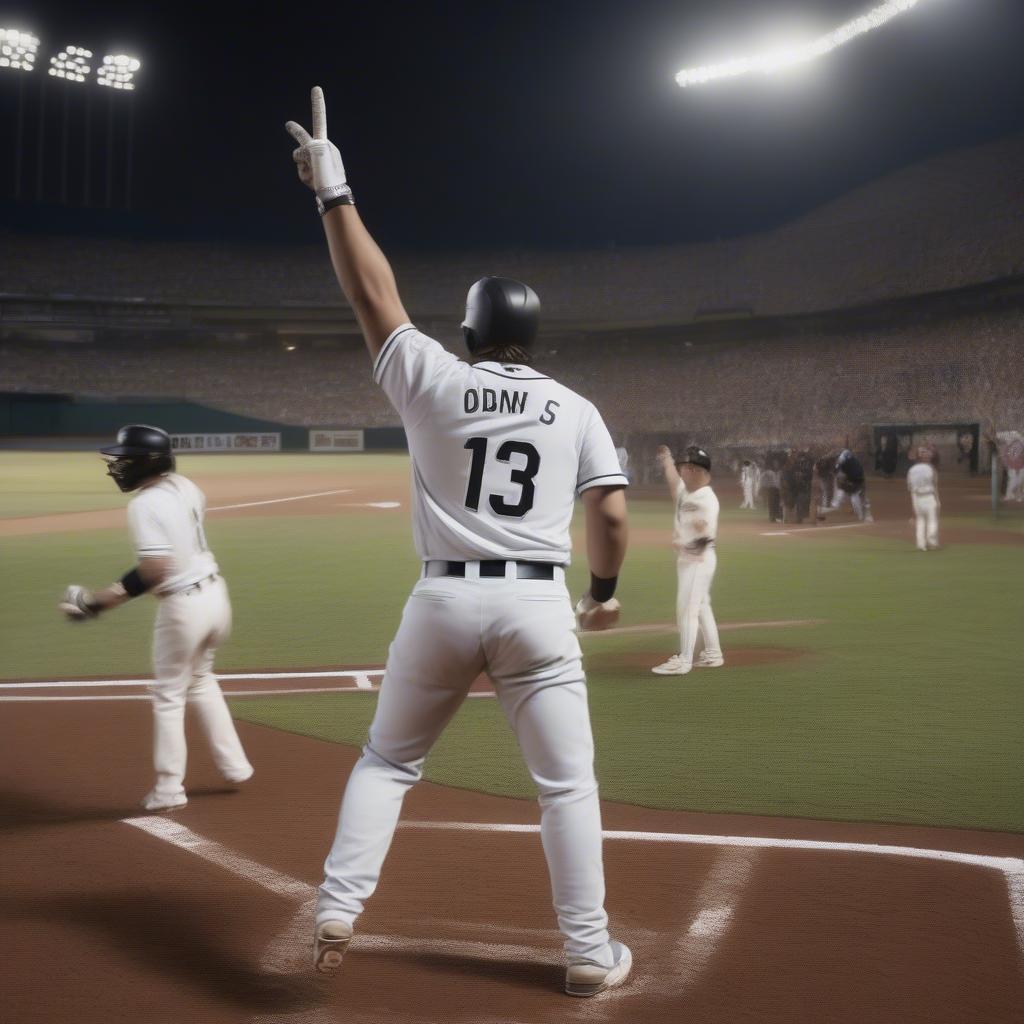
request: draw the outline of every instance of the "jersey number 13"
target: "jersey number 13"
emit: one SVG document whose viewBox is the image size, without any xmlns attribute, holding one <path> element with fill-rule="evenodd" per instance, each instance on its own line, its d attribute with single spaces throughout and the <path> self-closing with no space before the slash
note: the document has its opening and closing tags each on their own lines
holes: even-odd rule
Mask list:
<svg viewBox="0 0 1024 1024">
<path fill-rule="evenodd" d="M 534 479 L 540 467 L 540 454 L 531 443 L 523 441 L 506 441 L 499 446 L 495 455 L 496 461 L 509 464 L 513 455 L 525 456 L 525 467 L 510 469 L 510 481 L 521 485 L 519 500 L 513 504 L 500 495 L 488 495 L 488 502 L 491 509 L 498 515 L 520 519 L 533 508 L 535 497 Z M 483 436 L 468 439 L 463 448 L 472 451 L 472 460 L 465 502 L 466 507 L 475 512 L 479 510 L 484 469 L 489 441 Z"/>
</svg>

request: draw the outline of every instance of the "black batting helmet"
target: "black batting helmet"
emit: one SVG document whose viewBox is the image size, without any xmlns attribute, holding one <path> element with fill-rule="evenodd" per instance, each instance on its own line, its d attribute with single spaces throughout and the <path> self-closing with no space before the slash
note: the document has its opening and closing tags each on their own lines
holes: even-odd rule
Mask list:
<svg viewBox="0 0 1024 1024">
<path fill-rule="evenodd" d="M 175 470 L 175 463 L 170 437 L 167 432 L 157 427 L 141 424 L 133 424 L 122 427 L 118 432 L 116 445 L 100 449 L 101 453 L 107 460 L 108 466 L 107 471 L 123 492 L 133 491 L 148 478 Z"/>
<path fill-rule="evenodd" d="M 471 286 L 467 296 L 465 320 L 462 324 L 465 341 L 470 353 L 475 354 L 494 348 L 515 346 L 527 351 L 532 344 L 538 329 L 540 305 L 538 296 L 528 285 L 515 280 L 493 277 L 483 277 Z"/>
<path fill-rule="evenodd" d="M 710 457 L 706 450 L 699 446 L 695 445 L 687 446 L 685 456 L 679 462 L 680 465 L 685 464 L 692 464 L 709 471 L 711 470 L 711 462 Z"/>
</svg>

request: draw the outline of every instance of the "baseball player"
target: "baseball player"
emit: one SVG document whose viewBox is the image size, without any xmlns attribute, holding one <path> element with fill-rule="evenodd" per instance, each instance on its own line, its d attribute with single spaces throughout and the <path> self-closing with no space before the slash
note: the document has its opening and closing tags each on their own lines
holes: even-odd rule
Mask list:
<svg viewBox="0 0 1024 1024">
<path fill-rule="evenodd" d="M 486 277 L 469 288 L 463 332 L 471 361 L 462 362 L 409 323 L 390 266 L 360 220 L 337 148 L 327 139 L 323 93 L 313 89 L 312 135 L 290 121 L 300 179 L 315 192 L 338 282 L 357 315 L 373 364 L 373 375 L 404 421 L 412 461 L 413 533 L 422 568 L 391 646 L 369 739 L 347 785 L 315 915 L 314 964 L 322 974 L 337 971 L 357 919 L 376 887 L 407 790 L 420 778 L 425 757 L 481 672 L 487 670 L 539 792 L 542 837 L 556 914 L 568 959 L 565 992 L 588 997 L 623 982 L 631 969 L 630 949 L 609 937 L 604 901 L 600 811 L 581 654 L 564 576 L 570 553 L 569 525 L 577 492 L 585 508 L 592 587 L 576 607 L 581 628 L 608 626 L 618 613 L 613 595 L 626 546 L 626 482 L 608 431 L 594 406 L 528 365 L 539 316 L 539 301 L 532 289 L 516 281 Z"/>
<path fill-rule="evenodd" d="M 160 428 L 135 423 L 119 430 L 116 445 L 100 450 L 107 461 L 107 470 L 122 492 L 136 492 L 128 506 L 128 519 L 138 561 L 119 581 L 94 593 L 78 585 L 69 586 L 59 607 L 71 620 L 91 619 L 149 591 L 159 599 L 153 642 L 154 680 L 151 688 L 154 716 L 154 787 L 141 804 L 146 810 L 155 811 L 181 807 L 188 803 L 183 785 L 187 756 L 184 725 L 185 702 L 194 708 L 210 745 L 216 766 L 229 784 L 240 784 L 254 775 L 213 671 L 214 651 L 230 635 L 231 611 L 227 588 L 204 536 L 205 495 L 192 481 L 176 473 L 170 437 Z"/>
<path fill-rule="evenodd" d="M 848 495 L 854 512 L 860 521 L 867 523 L 874 522 L 867 493 L 865 473 L 861 462 L 848 448 L 844 448 L 837 458 L 835 466 L 835 491 L 830 510 L 838 510 Z"/>
<path fill-rule="evenodd" d="M 938 514 L 940 507 L 938 488 L 938 475 L 933 462 L 933 452 L 929 447 L 922 445 L 917 448 L 917 460 L 908 471 L 907 484 L 911 497 L 915 521 L 917 549 L 921 551 L 934 550 L 938 548 Z"/>
<path fill-rule="evenodd" d="M 719 667 L 724 664 L 717 626 L 710 603 L 710 590 L 717 563 L 715 544 L 719 514 L 719 502 L 711 487 L 711 462 L 706 450 L 691 445 L 682 460 L 674 465 L 671 450 L 665 445 L 658 447 L 657 456 L 675 504 L 673 544 L 677 552 L 678 589 L 677 594 L 677 620 L 680 637 L 680 652 L 651 670 L 657 675 L 685 675 L 693 669 L 698 627 L 703 641 L 703 650 L 696 664 L 700 667 Z"/>
<path fill-rule="evenodd" d="M 1006 470 L 1007 476 L 1003 501 L 1024 501 L 1024 436 L 1015 430 L 996 432 L 995 438 L 1000 458 Z"/>
<path fill-rule="evenodd" d="M 755 509 L 755 493 L 758 473 L 751 460 L 744 459 L 740 471 L 740 482 L 743 498 L 740 509 Z"/>
</svg>

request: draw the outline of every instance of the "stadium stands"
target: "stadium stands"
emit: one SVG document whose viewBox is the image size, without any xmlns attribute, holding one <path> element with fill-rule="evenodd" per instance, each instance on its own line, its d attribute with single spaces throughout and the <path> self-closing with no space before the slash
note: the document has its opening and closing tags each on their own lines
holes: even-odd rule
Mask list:
<svg viewBox="0 0 1024 1024">
<path fill-rule="evenodd" d="M 792 223 L 760 235 L 707 244 L 576 252 L 391 253 L 408 310 L 417 318 L 453 318 L 470 283 L 485 272 L 529 279 L 543 299 L 546 318 L 587 323 L 683 323 L 721 311 L 745 311 L 761 317 L 845 308 L 902 296 L 954 289 L 1024 273 L 1024 136 L 1015 136 L 979 147 L 949 154 L 907 168 L 859 188 Z M 156 302 L 339 306 L 339 295 L 319 239 L 307 247 L 241 246 L 47 238 L 0 233 L 0 294 L 116 298 Z"/>
<path fill-rule="evenodd" d="M 613 338 L 589 337 L 539 349 L 537 365 L 596 402 L 613 431 L 687 430 L 725 444 L 822 440 L 822 432 L 847 435 L 868 423 L 975 421 L 998 425 L 1024 423 L 1024 371 L 1019 353 L 1024 330 L 1024 312 L 970 314 L 930 324 L 868 329 L 794 331 L 790 336 L 684 344 L 623 333 Z M 269 343 L 239 347 L 160 344 L 148 348 L 143 359 L 136 347 L 19 342 L 0 343 L 0 377 L 6 390 L 184 398 L 260 418 L 299 425 L 397 426 L 397 417 L 370 377 L 368 359 L 361 345 L 338 348 L 302 347 L 291 353 Z"/>
<path fill-rule="evenodd" d="M 720 445 L 832 441 L 869 423 L 980 422 L 990 427 L 1024 426 L 1024 288 L 1024 137 L 1015 137 L 913 166 L 856 190 L 797 221 L 764 235 L 705 245 L 567 253 L 400 254 L 394 259 L 405 303 L 417 321 L 458 350 L 457 319 L 468 283 L 484 272 L 527 278 L 541 293 L 546 318 L 537 365 L 597 402 L 614 432 L 687 431 Z M 341 320 L 350 322 L 321 244 L 300 249 L 0 236 L 0 304 L 36 296 L 44 312 L 0 320 L 0 386 L 3 390 L 183 398 L 264 419 L 298 425 L 393 426 L 398 419 L 370 379 L 367 357 L 358 339 L 338 333 Z M 89 322 L 70 299 L 128 300 L 143 324 L 146 309 L 171 317 L 152 330 L 119 330 Z M 283 311 L 300 324 L 295 351 L 284 350 L 271 324 L 245 326 L 231 342 L 232 316 L 268 308 Z M 227 307 L 219 322 L 226 330 L 195 327 L 204 304 Z M 321 307 L 336 324 L 319 331 L 315 307 Z"/>
</svg>

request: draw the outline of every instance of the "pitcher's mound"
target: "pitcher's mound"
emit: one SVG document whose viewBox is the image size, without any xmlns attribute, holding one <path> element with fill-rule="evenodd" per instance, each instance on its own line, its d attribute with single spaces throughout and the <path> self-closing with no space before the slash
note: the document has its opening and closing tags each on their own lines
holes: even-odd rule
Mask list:
<svg viewBox="0 0 1024 1024">
<path fill-rule="evenodd" d="M 716 669 L 708 669 L 695 665 L 694 672 L 721 672 L 731 667 L 745 667 L 775 664 L 797 660 L 807 654 L 805 650 L 798 648 L 770 646 L 760 647 L 736 647 L 726 646 L 724 650 L 725 665 Z M 615 652 L 595 658 L 585 660 L 585 667 L 588 662 L 604 671 L 610 669 L 620 669 L 632 673 L 638 670 L 648 671 L 672 652 L 666 652 L 664 657 L 648 652 Z"/>
</svg>

